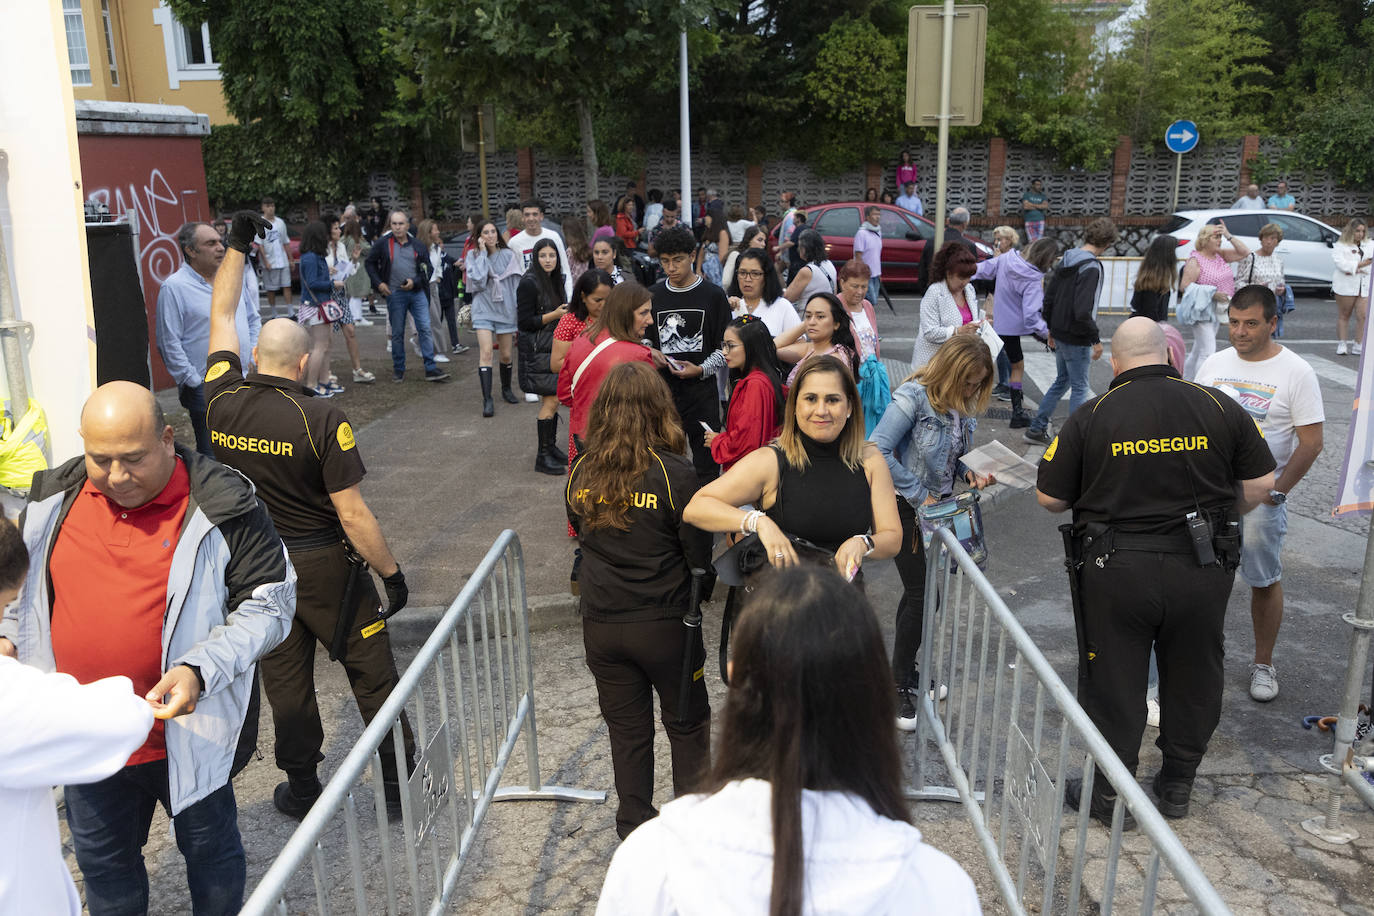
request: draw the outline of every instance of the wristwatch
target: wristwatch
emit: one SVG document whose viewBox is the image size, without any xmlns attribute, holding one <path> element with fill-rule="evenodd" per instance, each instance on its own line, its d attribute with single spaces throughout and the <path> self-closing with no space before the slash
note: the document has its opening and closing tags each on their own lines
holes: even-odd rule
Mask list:
<svg viewBox="0 0 1374 916">
<path fill-rule="evenodd" d="M 1268 492 L 1269 499 L 1276 505 L 1282 505 L 1286 502 L 1287 494 L 1275 489 L 1270 489 Z"/>
<path fill-rule="evenodd" d="M 875 549 L 875 547 L 872 537 L 866 534 L 861 534 L 857 536 L 865 545 L 865 551 L 864 556 L 866 557 L 872 553 Z"/>
</svg>

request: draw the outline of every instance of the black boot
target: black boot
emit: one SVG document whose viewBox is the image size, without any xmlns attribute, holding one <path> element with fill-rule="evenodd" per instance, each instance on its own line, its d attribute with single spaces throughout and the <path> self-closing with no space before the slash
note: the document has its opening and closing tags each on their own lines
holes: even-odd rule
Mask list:
<svg viewBox="0 0 1374 916">
<path fill-rule="evenodd" d="M 494 413 L 494 403 L 492 395 L 492 370 L 490 366 L 479 367 L 479 377 L 483 398 L 483 417 L 492 417 Z"/>
<path fill-rule="evenodd" d="M 302 820 L 322 793 L 322 787 L 316 775 L 312 774 L 288 775 L 288 780 L 278 784 L 275 788 L 273 798 L 274 806 L 282 813 L 296 820 Z"/>
<path fill-rule="evenodd" d="M 1030 424 L 1030 416 L 1023 408 L 1023 391 L 1019 388 L 1011 388 L 1010 392 L 1012 409 L 1009 428 L 1027 428 Z"/>
<path fill-rule="evenodd" d="M 564 475 L 566 471 L 566 463 L 556 461 L 549 453 L 549 448 L 556 431 L 556 420 L 552 419 L 537 419 L 538 450 L 534 465 L 536 471 L 551 475 Z"/>
<path fill-rule="evenodd" d="M 500 364 L 501 393 L 503 398 L 507 403 L 514 404 L 520 403 L 520 399 L 515 395 L 511 387 L 513 367 L 511 364 Z"/>
<path fill-rule="evenodd" d="M 565 467 L 568 465 L 568 455 L 557 446 L 558 436 L 559 415 L 556 412 L 549 422 L 551 423 L 553 432 L 548 443 L 548 454 L 552 459 Z"/>
</svg>

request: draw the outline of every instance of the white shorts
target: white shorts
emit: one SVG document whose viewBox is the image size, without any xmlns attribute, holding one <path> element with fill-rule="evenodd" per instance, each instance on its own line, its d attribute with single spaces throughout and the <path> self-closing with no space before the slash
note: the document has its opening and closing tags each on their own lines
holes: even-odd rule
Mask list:
<svg viewBox="0 0 1374 916">
<path fill-rule="evenodd" d="M 272 291 L 291 288 L 290 270 L 289 266 L 281 268 L 268 268 L 263 271 L 263 284 L 265 289 Z"/>
</svg>

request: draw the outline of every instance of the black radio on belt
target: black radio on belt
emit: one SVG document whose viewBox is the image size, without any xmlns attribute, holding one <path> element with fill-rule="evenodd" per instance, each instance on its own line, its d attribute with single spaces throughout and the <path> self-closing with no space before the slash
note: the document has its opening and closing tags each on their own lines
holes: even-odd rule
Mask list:
<svg viewBox="0 0 1374 916">
<path fill-rule="evenodd" d="M 1208 566 L 1215 565 L 1216 559 L 1213 543 L 1213 536 L 1210 521 L 1206 515 L 1198 511 L 1193 511 L 1186 515 L 1186 525 L 1195 558 L 1200 566 Z"/>
</svg>

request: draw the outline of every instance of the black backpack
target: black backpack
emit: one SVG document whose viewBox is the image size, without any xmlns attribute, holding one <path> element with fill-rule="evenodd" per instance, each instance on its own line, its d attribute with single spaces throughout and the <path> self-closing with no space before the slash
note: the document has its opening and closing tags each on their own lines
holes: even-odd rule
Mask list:
<svg viewBox="0 0 1374 916">
<path fill-rule="evenodd" d="M 1060 265 L 1054 269 L 1045 292 L 1043 308 L 1043 317 L 1052 335 L 1063 331 L 1075 333 L 1074 296 L 1079 272 L 1086 265 L 1099 263 L 1096 258 L 1086 258 L 1068 266 Z"/>
</svg>

